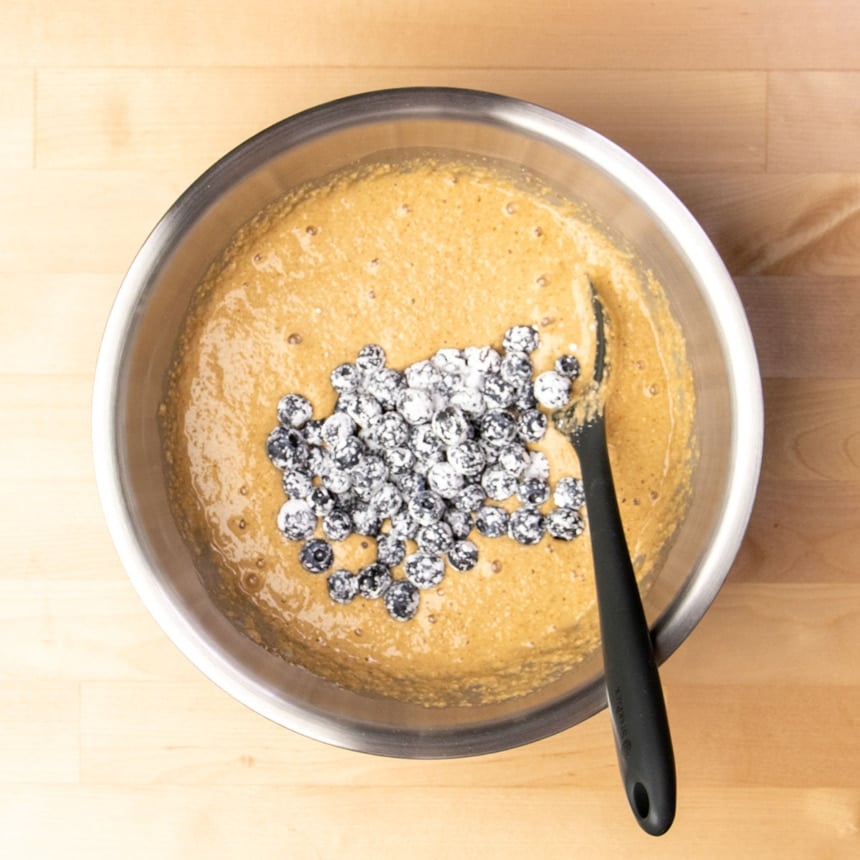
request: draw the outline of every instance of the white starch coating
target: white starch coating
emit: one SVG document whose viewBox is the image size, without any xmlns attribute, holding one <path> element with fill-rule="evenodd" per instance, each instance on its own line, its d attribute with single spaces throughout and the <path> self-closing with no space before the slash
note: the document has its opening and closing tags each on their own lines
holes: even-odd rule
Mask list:
<svg viewBox="0 0 860 860">
<path fill-rule="evenodd" d="M 288 540 L 303 542 L 298 559 L 307 572 L 318 575 L 335 567 L 335 553 L 331 545 L 355 533 L 376 539 L 376 561 L 354 572 L 338 567 L 327 577 L 328 594 L 335 603 L 346 604 L 358 597 L 382 600 L 392 619 L 406 622 L 418 612 L 421 590 L 438 587 L 449 567 L 464 573 L 478 564 L 478 548 L 468 538 L 474 528 L 488 538 L 508 536 L 522 545 L 536 545 L 546 533 L 558 540 L 571 540 L 582 534 L 584 496 L 580 478 L 564 476 L 551 489 L 547 457 L 529 447 L 547 433 L 547 414 L 538 408 L 558 409 L 569 401 L 572 381 L 580 374 L 575 356 L 559 356 L 554 369 L 535 377 L 530 355 L 539 345 L 539 333 L 534 326 L 518 325 L 504 333 L 502 354 L 491 346 L 445 349 L 400 371 L 386 366 L 386 353 L 375 343 L 363 347 L 353 363 L 340 364 L 329 377 L 338 399 L 332 415 L 313 419 L 313 405 L 299 393 L 286 394 L 277 405 L 278 424 L 265 443 L 269 459 L 282 473 L 286 499 L 277 516 L 277 527 Z M 495 503 L 516 497 L 520 504 L 512 513 Z M 545 516 L 538 508 L 552 497 L 555 507 Z M 404 578 L 395 578 L 392 569 L 403 564 Z M 414 541 L 418 550 L 407 555 L 407 541 Z M 320 522 L 325 539 L 312 536 Z"/>
</svg>

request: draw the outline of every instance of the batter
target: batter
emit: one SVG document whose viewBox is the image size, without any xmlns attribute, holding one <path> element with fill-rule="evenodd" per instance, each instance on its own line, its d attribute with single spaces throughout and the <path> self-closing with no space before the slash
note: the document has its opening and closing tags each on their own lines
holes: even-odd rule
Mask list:
<svg viewBox="0 0 860 860">
<path fill-rule="evenodd" d="M 419 614 L 406 624 L 392 621 L 379 600 L 358 599 L 345 607 L 328 599 L 325 576 L 311 575 L 297 564 L 298 548 L 278 531 L 275 518 L 284 500 L 280 473 L 267 458 L 265 444 L 280 396 L 298 391 L 316 405 L 315 417 L 331 414 L 335 400 L 328 373 L 371 342 L 384 346 L 389 366 L 402 368 L 443 348 L 495 344 L 511 325 L 535 325 L 542 343 L 532 356 L 536 373 L 551 369 L 556 356 L 573 352 L 583 365 L 573 396 L 587 385 L 593 365 L 594 333 L 589 280 L 601 296 L 611 321 L 613 364 L 606 411 L 611 456 L 622 515 L 637 575 L 647 582 L 685 510 L 692 456 L 693 397 L 682 337 L 658 285 L 578 207 L 551 194 L 531 175 L 481 163 L 423 160 L 358 168 L 292 193 L 242 227 L 195 292 L 167 382 L 162 425 L 175 518 L 200 560 L 200 570 L 225 613 L 262 646 L 349 689 L 434 706 L 497 701 L 529 692 L 553 680 L 593 650 L 599 642 L 588 531 L 569 543 L 546 536 L 534 547 L 471 533 L 480 553 L 477 567 L 463 574 L 450 569 L 440 587 L 422 593 Z M 550 482 L 580 472 L 573 448 L 551 425 L 537 449 L 545 452 L 551 465 Z M 354 570 L 374 560 L 374 539 L 354 535 L 334 545 L 337 566 Z"/>
</svg>

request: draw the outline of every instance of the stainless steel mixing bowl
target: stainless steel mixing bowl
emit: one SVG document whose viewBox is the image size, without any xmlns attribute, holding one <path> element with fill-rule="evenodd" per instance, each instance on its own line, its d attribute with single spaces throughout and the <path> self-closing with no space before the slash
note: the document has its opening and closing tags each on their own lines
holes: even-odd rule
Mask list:
<svg viewBox="0 0 860 860">
<path fill-rule="evenodd" d="M 269 654 L 236 629 L 215 606 L 170 515 L 157 419 L 166 371 L 192 289 L 238 227 L 292 187 L 360 159 L 430 148 L 502 159 L 536 171 L 572 199 L 580 199 L 636 249 L 642 261 L 662 282 L 687 338 L 698 406 L 696 424 L 700 454 L 689 512 L 644 602 L 661 662 L 677 648 L 705 613 L 732 565 L 748 521 L 759 475 L 763 430 L 760 377 L 748 323 L 730 277 L 705 233 L 675 196 L 639 162 L 597 133 L 541 107 L 497 95 L 461 90 L 422 88 L 374 92 L 326 104 L 285 120 L 250 139 L 215 164 L 180 197 L 147 238 L 123 282 L 106 327 L 96 373 L 93 416 L 97 479 L 106 517 L 121 560 L 147 607 L 180 650 L 214 682 L 262 715 L 308 736 L 351 749 L 396 756 L 447 757 L 490 752 L 533 741 L 574 725 L 606 705 L 599 653 L 557 682 L 526 697 L 483 707 L 434 709 L 354 694 Z"/>
</svg>

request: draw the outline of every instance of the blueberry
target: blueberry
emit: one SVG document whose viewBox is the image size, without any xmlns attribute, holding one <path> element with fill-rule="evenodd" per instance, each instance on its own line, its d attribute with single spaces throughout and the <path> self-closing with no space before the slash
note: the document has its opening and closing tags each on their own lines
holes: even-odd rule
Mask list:
<svg viewBox="0 0 860 860">
<path fill-rule="evenodd" d="M 546 517 L 546 528 L 552 537 L 563 540 L 571 540 L 581 535 L 585 527 L 583 519 L 579 511 L 571 507 L 559 507 L 552 510 Z"/>
<path fill-rule="evenodd" d="M 474 513 L 481 509 L 486 499 L 486 495 L 481 485 L 476 483 L 465 485 L 453 500 L 454 506 L 456 510 L 468 513 Z"/>
<path fill-rule="evenodd" d="M 490 466 L 485 470 L 481 479 L 481 484 L 487 496 L 496 501 L 502 501 L 509 498 L 517 492 L 517 479 L 500 465 Z"/>
<path fill-rule="evenodd" d="M 328 539 L 338 541 L 343 540 L 352 533 L 352 517 L 348 511 L 340 507 L 336 507 L 324 517 L 322 526 L 323 531 Z"/>
<path fill-rule="evenodd" d="M 381 346 L 374 344 L 368 344 L 361 348 L 355 362 L 360 371 L 364 373 L 369 373 L 380 370 L 385 366 L 386 356 L 384 351 Z"/>
<path fill-rule="evenodd" d="M 307 464 L 309 459 L 309 449 L 301 433 L 297 429 L 278 426 L 269 434 L 266 444 L 267 454 L 273 465 L 282 470 L 300 468 Z"/>
<path fill-rule="evenodd" d="M 471 533 L 473 526 L 472 518 L 469 512 L 455 509 L 449 509 L 444 516 L 444 520 L 449 526 L 455 539 L 461 540 L 467 537 Z"/>
<path fill-rule="evenodd" d="M 324 421 L 321 419 L 310 419 L 301 430 L 306 442 L 310 446 L 318 447 L 323 444 L 322 429 Z"/>
<path fill-rule="evenodd" d="M 554 365 L 555 371 L 561 375 L 571 380 L 575 380 L 579 377 L 581 370 L 579 361 L 574 355 L 562 355 L 557 358 Z"/>
<path fill-rule="evenodd" d="M 386 412 L 378 417 L 371 425 L 371 431 L 381 448 L 386 449 L 397 448 L 406 445 L 410 437 L 410 429 L 403 416 L 396 412 Z"/>
<path fill-rule="evenodd" d="M 509 536 L 522 545 L 533 545 L 539 542 L 543 535 L 546 528 L 545 518 L 540 511 L 532 507 L 520 507 L 510 515 L 508 530 Z"/>
<path fill-rule="evenodd" d="M 483 505 L 477 513 L 475 521 L 475 526 L 482 535 L 493 538 L 502 536 L 507 532 L 509 517 L 508 512 L 502 508 L 490 505 Z"/>
<path fill-rule="evenodd" d="M 546 433 L 548 426 L 548 420 L 545 413 L 537 409 L 529 408 L 520 412 L 517 421 L 517 427 L 520 438 L 527 442 L 536 442 L 543 438 Z"/>
<path fill-rule="evenodd" d="M 483 397 L 489 408 L 494 409 L 503 409 L 513 405 L 516 398 L 517 389 L 510 383 L 506 381 L 500 376 L 494 375 L 485 377 L 481 389 Z"/>
<path fill-rule="evenodd" d="M 398 565 L 403 562 L 406 552 L 406 540 L 390 534 L 386 535 L 384 534 L 377 537 L 377 561 L 390 568 Z"/>
<path fill-rule="evenodd" d="M 358 577 L 350 571 L 345 569 L 338 569 L 331 573 L 327 579 L 327 587 L 329 596 L 332 601 L 341 604 L 346 604 L 352 602 L 358 594 L 359 590 L 359 586 Z"/>
<path fill-rule="evenodd" d="M 450 405 L 441 409 L 433 416 L 431 424 L 433 430 L 438 439 L 447 447 L 458 445 L 469 437 L 471 430 L 470 425 L 463 412 L 455 406 Z"/>
<path fill-rule="evenodd" d="M 534 409 L 538 406 L 538 402 L 534 394 L 532 381 L 530 380 L 518 387 L 515 401 L 514 402 L 514 407 L 521 412 Z"/>
<path fill-rule="evenodd" d="M 479 373 L 485 375 L 495 374 L 499 373 L 502 359 L 500 354 L 493 348 L 489 346 L 482 347 L 467 347 L 464 351 L 464 356 L 466 360 L 468 369 Z"/>
<path fill-rule="evenodd" d="M 344 410 L 353 420 L 359 427 L 364 428 L 370 427 L 375 419 L 382 414 L 382 407 L 379 401 L 369 393 L 363 392 L 359 392 L 345 404 Z"/>
<path fill-rule="evenodd" d="M 324 517 L 335 507 L 335 499 L 333 493 L 323 486 L 314 486 L 306 499 L 316 517 Z"/>
<path fill-rule="evenodd" d="M 548 500 L 550 496 L 550 488 L 548 482 L 539 478 L 528 478 L 520 482 L 517 491 L 517 496 L 526 506 L 539 506 Z"/>
<path fill-rule="evenodd" d="M 349 436 L 349 437 L 334 444 L 331 448 L 331 455 L 333 460 L 336 465 L 342 468 L 347 469 L 357 464 L 365 448 L 361 440 L 355 436 Z"/>
<path fill-rule="evenodd" d="M 335 412 L 324 420 L 321 430 L 322 439 L 327 446 L 333 449 L 344 443 L 353 436 L 356 430 L 355 422 L 352 419 L 346 412 Z"/>
<path fill-rule="evenodd" d="M 405 446 L 393 447 L 384 449 L 381 453 L 383 459 L 389 469 L 389 473 L 397 473 L 407 471 L 411 468 L 415 461 L 415 455 L 409 448 Z"/>
<path fill-rule="evenodd" d="M 340 508 L 350 514 L 362 506 L 362 502 L 350 487 L 344 491 L 335 493 L 336 499 L 336 507 Z"/>
<path fill-rule="evenodd" d="M 359 507 L 351 513 L 354 532 L 360 535 L 374 537 L 378 536 L 381 531 L 381 521 L 376 512 L 369 508 Z"/>
<path fill-rule="evenodd" d="M 413 471 L 404 471 L 391 474 L 391 480 L 400 491 L 404 497 L 409 498 L 420 492 L 428 489 L 428 485 L 426 479 L 423 475 Z"/>
<path fill-rule="evenodd" d="M 413 472 L 427 479 L 429 472 L 434 465 L 444 460 L 444 454 L 440 450 L 430 455 L 424 457 L 418 458 L 413 466 Z"/>
<path fill-rule="evenodd" d="M 462 375 L 465 371 L 467 366 L 466 359 L 462 350 L 454 348 L 444 348 L 437 351 L 431 359 L 432 364 L 444 373 L 458 375 Z"/>
<path fill-rule="evenodd" d="M 412 518 L 421 525 L 428 525 L 440 521 L 445 509 L 445 504 L 442 498 L 435 491 L 428 490 L 417 493 L 410 498 L 408 505 L 409 512 Z"/>
<path fill-rule="evenodd" d="M 337 465 L 332 458 L 324 458 L 320 464 L 318 470 L 318 474 L 323 486 L 335 493 L 339 494 L 347 491 L 351 486 L 351 478 L 349 472 L 345 469 Z"/>
<path fill-rule="evenodd" d="M 453 545 L 454 539 L 453 533 L 451 527 L 445 522 L 439 522 L 424 526 L 419 531 L 417 537 L 417 543 L 422 551 L 435 555 L 440 555 L 445 553 Z"/>
<path fill-rule="evenodd" d="M 312 406 L 309 400 L 300 394 L 286 394 L 280 400 L 277 407 L 277 414 L 279 422 L 285 427 L 302 428 L 312 416 Z"/>
<path fill-rule="evenodd" d="M 290 498 L 306 498 L 311 491 L 313 487 L 311 475 L 307 471 L 298 469 L 293 469 L 283 472 L 282 485 L 284 493 Z"/>
<path fill-rule="evenodd" d="M 419 523 L 410 516 L 408 510 L 403 509 L 390 517 L 390 536 L 396 538 L 404 540 L 409 539 L 414 539 L 421 527 Z"/>
<path fill-rule="evenodd" d="M 548 460 L 545 454 L 540 451 L 531 451 L 529 454 L 529 463 L 521 475 L 522 479 L 537 478 L 544 480 L 548 480 L 550 475 L 550 469 Z"/>
<path fill-rule="evenodd" d="M 482 438 L 479 443 L 481 447 L 485 462 L 485 468 L 498 464 L 501 452 L 506 448 L 508 443 L 499 444 L 495 444 L 487 440 Z"/>
<path fill-rule="evenodd" d="M 445 569 L 445 563 L 441 557 L 423 551 L 419 551 L 405 558 L 404 568 L 407 579 L 420 589 L 428 589 L 439 585 L 444 577 Z"/>
<path fill-rule="evenodd" d="M 402 374 L 392 368 L 382 368 L 367 378 L 364 384 L 365 391 L 377 399 L 385 409 L 391 410 L 396 407 L 399 395 L 405 384 Z"/>
<path fill-rule="evenodd" d="M 486 404 L 483 396 L 478 388 L 461 388 L 452 395 L 450 399 L 450 404 L 458 408 L 463 412 L 469 415 L 476 416 L 482 415 L 486 410 Z"/>
<path fill-rule="evenodd" d="M 374 562 L 361 568 L 358 573 L 358 591 L 364 597 L 370 599 L 377 599 L 382 596 L 392 583 L 392 577 L 388 567 L 378 562 Z"/>
<path fill-rule="evenodd" d="M 357 401 L 359 390 L 357 390 L 344 392 L 338 396 L 335 407 L 334 413 L 346 413 L 348 409 L 352 409 Z"/>
<path fill-rule="evenodd" d="M 432 465 L 427 473 L 427 478 L 430 488 L 444 498 L 453 498 L 463 486 L 464 482 L 462 474 L 449 462 L 440 461 Z"/>
<path fill-rule="evenodd" d="M 557 409 L 566 405 L 570 397 L 571 380 L 555 371 L 548 371 L 539 375 L 534 382 L 534 394 L 539 403 L 546 408 Z"/>
<path fill-rule="evenodd" d="M 435 389 L 440 385 L 442 378 L 441 370 L 430 361 L 425 360 L 417 362 L 406 368 L 404 374 L 407 386 L 410 388 L 428 391 Z"/>
<path fill-rule="evenodd" d="M 530 460 L 530 456 L 528 451 L 524 445 L 517 443 L 512 443 L 498 449 L 498 465 L 512 476 L 517 477 L 524 471 L 529 464 Z"/>
<path fill-rule="evenodd" d="M 500 409 L 493 409 L 482 416 L 480 423 L 481 438 L 491 445 L 498 446 L 505 445 L 513 440 L 517 431 L 516 420 L 510 412 Z"/>
<path fill-rule="evenodd" d="M 384 482 L 375 489 L 370 497 L 369 503 L 372 510 L 383 520 L 389 518 L 403 507 L 404 501 L 401 491 L 392 483 L 388 482 Z"/>
<path fill-rule="evenodd" d="M 372 495 L 388 478 L 388 469 L 383 459 L 375 455 L 369 454 L 362 457 L 356 465 L 350 468 L 349 472 L 352 488 L 360 498 L 368 502 Z"/>
<path fill-rule="evenodd" d="M 557 482 L 555 488 L 553 498 L 556 505 L 561 508 L 566 507 L 577 509 L 581 508 L 585 503 L 585 495 L 583 483 L 580 478 L 572 477 L 562 477 Z"/>
<path fill-rule="evenodd" d="M 476 546 L 472 541 L 466 540 L 462 540 L 455 543 L 449 550 L 447 554 L 448 563 L 455 569 L 462 572 L 470 570 L 477 564 L 478 558 L 478 550 Z"/>
<path fill-rule="evenodd" d="M 459 473 L 466 476 L 475 476 L 482 472 L 486 462 L 483 451 L 479 443 L 473 440 L 466 440 L 453 447 L 449 448 L 447 455 L 448 462 Z"/>
<path fill-rule="evenodd" d="M 384 594 L 384 604 L 390 616 L 397 621 L 408 621 L 414 617 L 419 607 L 420 601 L 419 589 L 413 583 L 406 580 L 398 580 L 393 582 Z"/>
<path fill-rule="evenodd" d="M 307 446 L 308 458 L 305 469 L 315 476 L 319 475 L 320 467 L 328 458 L 327 452 L 323 448 L 314 446 Z"/>
<path fill-rule="evenodd" d="M 300 499 L 291 499 L 283 504 L 277 516 L 277 524 L 279 529 L 288 539 L 298 541 L 310 537 L 316 527 L 317 519 L 307 502 Z"/>
<path fill-rule="evenodd" d="M 412 388 L 406 388 L 400 392 L 398 400 L 398 410 L 405 420 L 412 425 L 420 425 L 430 422 L 435 411 L 433 397 L 427 390 Z"/>
<path fill-rule="evenodd" d="M 360 379 L 360 374 L 358 368 L 353 364 L 346 363 L 340 365 L 333 370 L 330 375 L 330 381 L 333 389 L 339 393 L 352 392 L 358 390 Z"/>
<path fill-rule="evenodd" d="M 540 343 L 539 331 L 534 326 L 517 325 L 508 329 L 503 338 L 503 346 L 506 352 L 516 352 L 528 354 L 537 349 Z"/>
<path fill-rule="evenodd" d="M 334 559 L 333 551 L 331 545 L 325 540 L 318 538 L 312 538 L 305 543 L 300 549 L 299 558 L 301 565 L 308 571 L 312 573 L 321 573 L 331 567 Z"/>
<path fill-rule="evenodd" d="M 518 389 L 525 383 L 530 382 L 533 374 L 533 365 L 529 358 L 521 352 L 511 352 L 504 356 L 501 363 L 500 372 L 502 379 L 509 383 Z"/>
<path fill-rule="evenodd" d="M 426 458 L 430 456 L 444 451 L 444 446 L 441 440 L 437 437 L 430 424 L 425 424 L 413 427 L 410 437 L 409 445 L 417 459 Z"/>
</svg>

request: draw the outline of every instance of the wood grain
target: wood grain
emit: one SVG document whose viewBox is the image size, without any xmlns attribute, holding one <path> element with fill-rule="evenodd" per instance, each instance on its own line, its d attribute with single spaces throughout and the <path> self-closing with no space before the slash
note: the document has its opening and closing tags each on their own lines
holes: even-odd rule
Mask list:
<svg viewBox="0 0 860 860">
<path fill-rule="evenodd" d="M 0 682 L 0 757 L 3 783 L 75 783 L 79 780 L 80 688 L 77 682 L 57 682 L 41 679 L 36 681 Z"/>
<path fill-rule="evenodd" d="M 857 512 L 860 508 L 860 487 L 856 482 L 764 478 L 760 484 L 749 527 L 732 575 L 733 582 L 792 583 L 857 583 L 857 561 L 855 544 L 857 529 Z"/>
<path fill-rule="evenodd" d="M 635 845 L 636 857 L 689 859 L 691 849 L 700 860 L 724 860 L 727 851 L 742 857 L 763 830 L 770 836 L 754 854 L 764 860 L 782 860 L 786 857 L 850 857 L 856 841 L 859 792 L 855 789 L 817 788 L 733 788 L 720 792 L 720 816 L 713 815 L 714 793 L 706 789 L 690 790 L 683 799 L 675 826 L 664 839 L 646 841 L 625 818 L 625 800 L 613 789 L 587 788 L 563 790 L 485 786 L 478 788 L 401 788 L 387 799 L 376 787 L 293 787 L 287 792 L 230 787 L 163 786 L 156 791 L 140 787 L 93 786 L 0 787 L 0 821 L 8 848 L 22 857 L 62 856 L 71 860 L 122 856 L 129 859 L 168 855 L 231 858 L 253 851 L 259 857 L 393 857 L 402 853 L 407 842 L 410 857 L 420 860 L 454 849 L 462 856 L 531 856 L 538 846 L 541 858 L 565 860 L 572 854 L 614 857 Z M 51 827 L 27 827 L 33 821 L 50 821 Z"/>
<path fill-rule="evenodd" d="M 856 278 L 857 257 L 860 252 L 860 175 L 853 173 L 817 173 L 815 160 L 810 159 L 804 172 L 755 174 L 749 176 L 714 174 L 669 174 L 663 177 L 701 223 L 714 242 L 732 274 L 748 276 L 758 275 Z"/>
<path fill-rule="evenodd" d="M 843 172 L 860 170 L 860 146 L 857 141 L 860 125 L 860 72 L 774 71 L 768 75 L 768 137 L 767 152 L 768 168 L 774 171 L 802 171 L 810 162 L 810 155 L 814 153 L 818 171 Z"/>
<path fill-rule="evenodd" d="M 433 762 L 389 761 L 352 755 L 284 732 L 204 683 L 107 682 L 83 684 L 81 722 L 81 780 L 86 783 L 282 786 L 371 786 L 396 788 L 467 787 L 500 784 L 519 788 L 560 786 L 613 788 L 618 780 L 606 713 L 572 730 L 520 750 L 471 759 Z M 832 743 L 834 734 L 856 734 L 860 728 L 860 693 L 855 686 L 809 685 L 803 689 L 787 684 L 737 686 L 731 678 L 723 685 L 693 686 L 675 683 L 671 672 L 666 681 L 666 697 L 677 726 L 673 739 L 680 763 L 680 777 L 686 789 L 759 785 L 760 773 L 769 773 L 770 785 L 783 787 L 854 786 L 857 778 L 844 767 L 844 751 Z M 814 695 L 820 703 L 814 716 L 802 707 L 805 696 Z M 803 757 L 794 755 L 797 736 L 807 736 Z M 187 716 L 180 724 L 174 718 L 178 712 Z"/>
<path fill-rule="evenodd" d="M 849 278 L 765 277 L 736 278 L 736 285 L 741 296 L 755 342 L 762 375 L 769 378 L 822 378 L 839 379 L 860 377 L 860 351 L 856 350 L 857 333 L 860 328 L 860 300 L 855 281 Z"/>
<path fill-rule="evenodd" d="M 448 5 L 405 0 L 395 5 L 385 0 L 356 4 L 347 0 L 331 0 L 312 15 L 306 5 L 288 2 L 209 0 L 203 4 L 187 5 L 155 0 L 136 9 L 132 18 L 124 7 L 92 0 L 77 3 L 74 14 L 58 14 L 50 0 L 12 0 L 11 15 L 17 29 L 4 32 L 3 51 L 7 63 L 73 66 L 276 66 L 285 63 L 355 67 L 564 68 L 773 69 L 854 69 L 860 22 L 860 12 L 853 0 L 831 0 L 810 5 L 806 0 L 760 0 L 754 3 L 726 0 L 708 4 L 643 4 L 635 0 L 613 0 L 612 4 L 584 3 L 573 5 L 562 0 L 545 0 L 540 4 L 502 2 L 489 9 L 481 0 L 462 0 L 453 11 Z"/>
<path fill-rule="evenodd" d="M 0 17 L 0 435 L 0 550 L 0 856 L 14 860 L 146 858 L 269 858 L 472 857 L 849 858 L 860 856 L 860 609 L 860 348 L 860 5 L 854 0 L 718 0 L 712 3 L 570 2 L 414 2 L 159 0 L 134 6 L 97 0 L 4 0 Z M 142 241 L 173 200 L 217 157 L 258 129 L 304 107 L 361 90 L 414 84 L 467 86 L 509 93 L 557 110 L 615 139 L 659 174 L 699 219 L 737 281 L 765 378 L 766 435 L 762 479 L 747 533 L 726 583 L 700 624 L 662 668 L 680 775 L 679 814 L 671 832 L 656 842 L 638 831 L 621 792 L 606 712 L 568 731 L 523 748 L 472 759 L 426 762 L 376 758 L 335 749 L 288 732 L 245 708 L 202 676 L 161 632 L 122 570 L 99 509 L 90 439 L 92 380 L 100 336 L 118 285 Z"/>
<path fill-rule="evenodd" d="M 31 167 L 33 159 L 35 126 L 34 119 L 34 72 L 26 67 L 19 69 L 0 69 L 0 136 L 3 140 L 4 164 L 10 167 Z"/>
<path fill-rule="evenodd" d="M 318 102 L 374 89 L 397 86 L 456 86 L 498 91 L 555 109 L 609 136 L 653 167 L 684 170 L 756 170 L 764 167 L 766 76 L 755 72 L 687 72 L 547 69 L 355 69 L 342 67 L 300 68 L 242 68 L 92 69 L 46 69 L 38 74 L 36 164 L 46 168 L 172 168 L 199 171 L 254 132 Z M 156 132 L 165 143 L 155 149 L 150 142 Z M 234 106 L 226 113 L 225 102 Z"/>
</svg>

